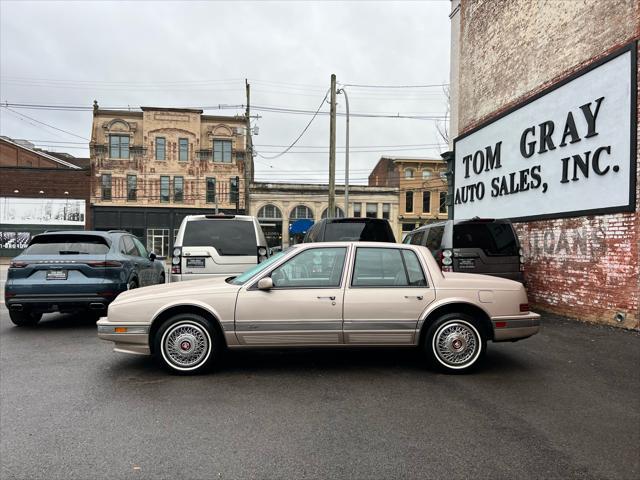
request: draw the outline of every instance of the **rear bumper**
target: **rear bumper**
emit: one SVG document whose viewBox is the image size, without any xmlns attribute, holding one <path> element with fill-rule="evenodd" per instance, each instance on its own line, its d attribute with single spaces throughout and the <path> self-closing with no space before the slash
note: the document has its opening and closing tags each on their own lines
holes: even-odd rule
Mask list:
<svg viewBox="0 0 640 480">
<path fill-rule="evenodd" d="M 32 294 L 30 295 L 14 295 L 9 298 L 5 298 L 5 302 L 7 309 L 17 311 L 25 310 L 56 311 L 61 311 L 82 309 L 86 309 L 106 312 L 108 305 L 115 299 L 115 295 L 107 297 L 91 294 L 84 295 L 70 294 L 42 295 Z"/>
<path fill-rule="evenodd" d="M 103 317 L 97 323 L 97 329 L 98 337 L 103 340 L 114 342 L 114 351 L 142 355 L 151 355 L 149 343 L 149 332 L 150 326 L 148 323 L 132 322 L 109 322 L 108 317 Z"/>
<path fill-rule="evenodd" d="M 494 334 L 493 342 L 509 341 L 513 341 L 527 338 L 538 333 L 540 326 L 540 315 L 532 312 L 525 315 L 494 317 L 492 319 Z"/>
</svg>

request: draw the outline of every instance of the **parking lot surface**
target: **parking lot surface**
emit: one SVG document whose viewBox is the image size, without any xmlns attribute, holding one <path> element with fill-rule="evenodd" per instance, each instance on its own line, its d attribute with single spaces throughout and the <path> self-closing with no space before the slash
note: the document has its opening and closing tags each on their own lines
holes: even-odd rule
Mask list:
<svg viewBox="0 0 640 480">
<path fill-rule="evenodd" d="M 474 374 L 451 376 L 427 370 L 414 350 L 317 350 L 230 352 L 220 370 L 206 376 L 176 377 L 161 371 L 151 359 L 114 353 L 110 344 L 97 339 L 95 325 L 75 316 L 47 315 L 36 329 L 14 328 L 4 306 L 0 304 L 0 454 L 2 479 L 271 478 L 532 478 L 631 479 L 640 477 L 640 334 L 544 316 L 542 332 L 537 336 L 515 344 L 490 344 L 485 366 Z"/>
</svg>

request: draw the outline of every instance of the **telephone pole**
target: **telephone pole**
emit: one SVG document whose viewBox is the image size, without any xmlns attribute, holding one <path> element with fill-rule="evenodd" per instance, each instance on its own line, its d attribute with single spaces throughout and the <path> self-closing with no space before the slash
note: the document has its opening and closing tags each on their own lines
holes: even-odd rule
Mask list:
<svg viewBox="0 0 640 480">
<path fill-rule="evenodd" d="M 330 140 L 329 163 L 329 188 L 328 209 L 327 218 L 333 218 L 335 215 L 335 166 L 336 144 L 336 75 L 332 73 L 330 90 L 331 95 L 330 100 Z"/>
<path fill-rule="evenodd" d="M 245 79 L 246 89 L 246 111 L 245 115 L 246 127 L 246 148 L 244 166 L 244 209 L 245 215 L 250 215 L 250 185 L 253 179 L 253 154 L 252 143 L 251 128 L 250 105 L 250 85 L 247 79 Z"/>
</svg>

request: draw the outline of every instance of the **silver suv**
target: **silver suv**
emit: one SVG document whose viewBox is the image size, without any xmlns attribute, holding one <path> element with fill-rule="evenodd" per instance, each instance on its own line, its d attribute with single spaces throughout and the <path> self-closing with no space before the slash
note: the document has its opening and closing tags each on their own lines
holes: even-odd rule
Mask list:
<svg viewBox="0 0 640 480">
<path fill-rule="evenodd" d="M 502 219 L 482 219 L 477 217 L 469 220 L 449 220 L 425 225 L 413 231 L 405 237 L 403 243 L 426 246 L 440 265 L 443 271 L 450 271 L 491 275 L 523 282 L 524 257 L 519 240 L 510 220 Z"/>
<path fill-rule="evenodd" d="M 268 258 L 269 254 L 266 240 L 261 227 L 256 217 L 240 215 L 191 215 L 184 218 L 179 229 L 172 255 L 171 282 L 216 277 L 228 277 L 237 275 Z"/>
</svg>

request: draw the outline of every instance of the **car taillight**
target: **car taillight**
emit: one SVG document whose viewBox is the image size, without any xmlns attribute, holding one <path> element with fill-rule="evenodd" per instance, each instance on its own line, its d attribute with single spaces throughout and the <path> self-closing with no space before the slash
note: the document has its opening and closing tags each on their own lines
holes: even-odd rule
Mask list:
<svg viewBox="0 0 640 480">
<path fill-rule="evenodd" d="M 117 261 L 87 261 L 86 264 L 94 268 L 115 268 L 122 267 L 122 263 Z"/>
<path fill-rule="evenodd" d="M 453 272 L 453 266 L 452 251 L 444 249 L 440 252 L 438 256 L 439 263 L 442 271 L 447 272 Z"/>
<path fill-rule="evenodd" d="M 528 303 L 524 303 L 519 305 L 520 312 L 529 312 L 530 310 L 529 305 Z"/>
<path fill-rule="evenodd" d="M 29 262 L 19 261 L 11 261 L 10 264 L 9 268 L 24 268 L 28 266 L 29 264 Z"/>
<path fill-rule="evenodd" d="M 181 248 L 177 247 L 173 249 L 172 262 L 171 270 L 172 274 L 181 274 Z"/>
<path fill-rule="evenodd" d="M 258 247 L 257 252 L 257 262 L 260 263 L 266 260 L 267 258 L 267 254 L 268 252 L 266 247 L 260 246 L 262 247 Z"/>
</svg>

